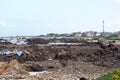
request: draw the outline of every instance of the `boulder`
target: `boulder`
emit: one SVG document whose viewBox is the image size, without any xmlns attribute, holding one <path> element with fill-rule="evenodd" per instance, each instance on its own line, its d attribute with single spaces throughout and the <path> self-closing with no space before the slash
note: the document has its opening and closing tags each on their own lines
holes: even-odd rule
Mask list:
<svg viewBox="0 0 120 80">
<path fill-rule="evenodd" d="M 7 70 L 8 62 L 3 62 L 0 68 L 0 73 L 1 75 L 4 71 L 5 73 L 6 68 Z"/>
<path fill-rule="evenodd" d="M 7 67 L 6 71 L 14 71 L 12 70 L 21 71 L 26 71 L 27 69 L 25 65 L 20 63 L 15 59 L 11 60 Z"/>
<path fill-rule="evenodd" d="M 0 74 L 1 72 L 0 78 L 4 78 L 2 77 L 6 78 L 9 78 L 22 79 L 26 78 L 29 74 L 28 74 L 27 70 L 27 66 L 25 66 L 25 65 L 20 63 L 15 59 L 11 60 L 8 64 L 8 62 L 5 62 L 1 65 L 0 70 Z"/>
<path fill-rule="evenodd" d="M 98 42 L 100 45 L 107 46 L 109 45 L 109 42 L 106 40 L 102 38 L 101 38 L 97 40 L 99 41 Z"/>
</svg>

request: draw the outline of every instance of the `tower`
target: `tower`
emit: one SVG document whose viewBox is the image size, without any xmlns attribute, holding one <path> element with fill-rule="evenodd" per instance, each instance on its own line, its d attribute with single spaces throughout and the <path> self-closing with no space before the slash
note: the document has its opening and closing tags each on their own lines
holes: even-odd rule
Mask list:
<svg viewBox="0 0 120 80">
<path fill-rule="evenodd" d="M 102 23 L 103 23 L 103 32 L 102 36 L 104 37 L 104 19 Z"/>
</svg>

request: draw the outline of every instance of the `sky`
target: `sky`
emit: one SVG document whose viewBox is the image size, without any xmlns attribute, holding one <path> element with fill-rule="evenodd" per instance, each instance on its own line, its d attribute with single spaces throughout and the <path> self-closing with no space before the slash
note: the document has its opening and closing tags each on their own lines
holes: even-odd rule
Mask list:
<svg viewBox="0 0 120 80">
<path fill-rule="evenodd" d="M 0 0 L 0 36 L 8 36 L 27 35 L 38 35 L 52 33 L 66 33 L 90 31 L 95 31 L 102 32 L 102 22 L 104 19 L 105 25 L 105 31 L 110 32 L 120 31 L 120 0 Z"/>
</svg>

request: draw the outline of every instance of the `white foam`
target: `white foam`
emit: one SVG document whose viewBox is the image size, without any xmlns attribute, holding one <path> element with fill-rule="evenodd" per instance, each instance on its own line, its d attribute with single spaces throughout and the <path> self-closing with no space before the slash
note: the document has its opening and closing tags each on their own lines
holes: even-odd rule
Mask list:
<svg viewBox="0 0 120 80">
<path fill-rule="evenodd" d="M 8 54 L 12 53 L 17 54 L 20 56 L 23 52 L 20 50 L 14 49 L 16 50 L 10 51 L 12 50 L 4 50 L 0 51 L 0 54 Z"/>
</svg>

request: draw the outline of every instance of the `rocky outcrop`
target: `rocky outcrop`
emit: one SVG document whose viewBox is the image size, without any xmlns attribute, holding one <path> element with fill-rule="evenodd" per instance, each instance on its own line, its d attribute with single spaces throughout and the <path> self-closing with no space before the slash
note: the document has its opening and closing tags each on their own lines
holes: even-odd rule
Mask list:
<svg viewBox="0 0 120 80">
<path fill-rule="evenodd" d="M 12 60 L 13 59 L 15 59 L 22 63 L 30 62 L 32 61 L 33 63 L 29 65 L 29 70 L 35 71 L 39 71 L 43 70 L 43 66 L 39 64 L 41 64 L 41 62 L 50 61 L 57 60 L 63 65 L 61 66 L 65 66 L 67 65 L 66 61 L 70 60 L 74 61 L 81 60 L 86 62 L 90 62 L 94 64 L 95 65 L 104 66 L 111 67 L 109 66 L 116 67 L 120 67 L 120 46 L 116 45 L 112 45 L 107 43 L 106 40 L 101 40 L 101 43 L 100 40 L 97 44 L 97 42 L 84 42 L 80 45 L 55 45 L 45 46 L 31 45 L 4 45 L 4 47 L 0 47 L 0 50 L 8 49 L 9 50 L 19 49 L 20 50 L 23 52 L 20 56 L 16 54 L 0 54 L 0 61 L 3 61 L 8 62 Z M 40 62 L 36 64 L 36 63 L 34 65 L 34 61 L 35 62 Z M 54 67 L 56 66 L 51 66 Z M 113 64 L 115 65 L 112 65 Z"/>
<path fill-rule="evenodd" d="M 29 44 L 43 44 L 54 43 L 58 42 L 65 43 L 79 43 L 84 42 L 86 41 L 82 39 L 78 39 L 64 38 L 57 38 L 59 39 L 55 38 L 50 39 L 38 38 L 30 38 L 32 39 L 28 39 L 25 41 Z"/>
</svg>

